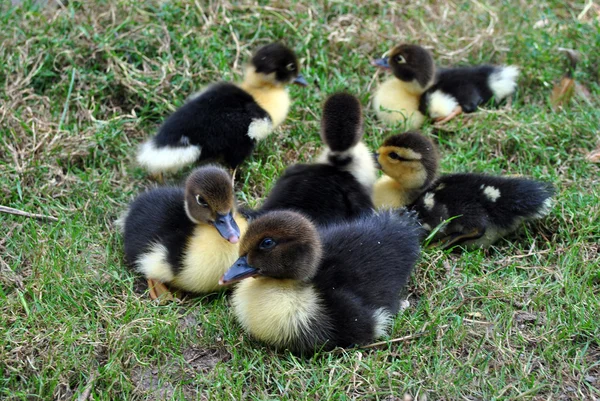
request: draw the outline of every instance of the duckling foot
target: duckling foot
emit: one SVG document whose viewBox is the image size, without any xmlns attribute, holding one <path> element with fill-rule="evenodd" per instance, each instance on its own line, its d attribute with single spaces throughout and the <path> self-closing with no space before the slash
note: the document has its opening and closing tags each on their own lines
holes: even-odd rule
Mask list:
<svg viewBox="0 0 600 401">
<path fill-rule="evenodd" d="M 174 299 L 173 295 L 165 285 L 164 283 L 151 279 L 147 279 L 150 295 L 151 299 L 159 299 L 162 301 L 173 301 Z"/>
<path fill-rule="evenodd" d="M 461 106 L 457 106 L 450 114 L 444 117 L 439 117 L 435 119 L 434 118 L 435 124 L 443 124 L 449 121 L 463 112 L 462 108 Z"/>
<path fill-rule="evenodd" d="M 151 177 L 152 179 L 160 184 L 164 184 L 164 176 L 162 172 L 158 172 L 160 173 L 155 173 L 151 175 Z"/>
<path fill-rule="evenodd" d="M 465 233 L 461 232 L 456 232 L 444 237 L 438 241 L 429 245 L 428 248 L 440 247 L 446 249 L 452 246 L 465 241 L 477 239 L 483 236 L 485 230 L 480 228 L 476 228 L 471 231 Z"/>
</svg>

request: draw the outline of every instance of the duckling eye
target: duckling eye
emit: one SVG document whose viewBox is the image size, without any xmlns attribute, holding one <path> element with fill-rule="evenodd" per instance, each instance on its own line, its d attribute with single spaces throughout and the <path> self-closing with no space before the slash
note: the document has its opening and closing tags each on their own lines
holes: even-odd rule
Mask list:
<svg viewBox="0 0 600 401">
<path fill-rule="evenodd" d="M 261 242 L 258 249 L 265 250 L 271 249 L 276 246 L 278 244 L 271 238 L 264 238 Z"/>
<path fill-rule="evenodd" d="M 402 64 L 406 63 L 406 59 L 401 55 L 397 55 L 395 58 L 395 59 L 398 64 Z"/>
<path fill-rule="evenodd" d="M 412 161 L 411 159 L 408 159 L 399 155 L 398 153 L 394 152 L 390 152 L 388 155 L 390 158 L 395 160 L 407 162 Z"/>
<path fill-rule="evenodd" d="M 288 71 L 295 71 L 296 67 L 293 63 L 291 63 L 286 66 L 286 67 Z"/>
<path fill-rule="evenodd" d="M 199 195 L 196 195 L 196 200 L 199 205 L 203 207 L 208 207 L 208 203 Z"/>
</svg>

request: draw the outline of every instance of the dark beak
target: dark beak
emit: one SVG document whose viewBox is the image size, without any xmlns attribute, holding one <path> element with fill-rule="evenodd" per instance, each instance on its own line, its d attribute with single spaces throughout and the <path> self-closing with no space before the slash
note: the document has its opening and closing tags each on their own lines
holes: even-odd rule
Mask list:
<svg viewBox="0 0 600 401">
<path fill-rule="evenodd" d="M 379 156 L 379 153 L 375 152 L 371 155 L 373 155 L 374 162 L 376 167 L 377 167 L 380 171 L 382 167 L 378 160 Z"/>
<path fill-rule="evenodd" d="M 219 281 L 219 285 L 227 285 L 235 282 L 240 281 L 246 278 L 251 277 L 258 275 L 258 269 L 254 268 L 248 264 L 247 256 L 242 256 L 226 271 Z"/>
<path fill-rule="evenodd" d="M 371 64 L 376 67 L 386 69 L 390 69 L 390 66 L 387 58 L 380 58 L 372 61 Z"/>
<path fill-rule="evenodd" d="M 225 215 L 217 214 L 217 218 L 213 223 L 215 227 L 223 238 L 234 244 L 238 242 L 240 236 L 240 232 L 239 228 L 232 215 L 232 212 Z"/>
<path fill-rule="evenodd" d="M 293 81 L 293 83 L 294 83 L 301 86 L 308 86 L 308 82 L 306 80 L 302 75 L 303 74 L 299 74 Z"/>
</svg>

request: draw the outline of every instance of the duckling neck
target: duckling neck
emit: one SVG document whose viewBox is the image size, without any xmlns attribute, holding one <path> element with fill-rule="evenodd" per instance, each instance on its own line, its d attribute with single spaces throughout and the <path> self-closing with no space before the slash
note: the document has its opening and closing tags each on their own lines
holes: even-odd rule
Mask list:
<svg viewBox="0 0 600 401">
<path fill-rule="evenodd" d="M 373 193 L 373 200 L 375 207 L 379 209 L 384 208 L 396 208 L 406 206 L 414 202 L 422 191 L 421 187 L 414 188 L 408 187 L 397 181 L 391 177 L 384 175 L 375 183 Z"/>
<path fill-rule="evenodd" d="M 290 100 L 289 95 L 284 85 L 276 82 L 274 77 L 266 76 L 263 74 L 256 73 L 254 67 L 247 67 L 243 82 L 239 84 L 239 87 L 251 95 L 258 104 L 262 108 L 268 113 L 271 118 L 273 127 L 274 128 L 281 124 L 285 119 L 288 113 L 290 105 Z"/>
<path fill-rule="evenodd" d="M 316 290 L 312 284 L 293 280 L 285 280 L 262 277 L 242 281 L 235 290 L 232 301 L 235 312 L 243 327 L 259 340 L 282 347 L 289 347 L 293 344 L 305 344 L 324 341 L 327 324 L 327 319 L 322 302 Z"/>
</svg>

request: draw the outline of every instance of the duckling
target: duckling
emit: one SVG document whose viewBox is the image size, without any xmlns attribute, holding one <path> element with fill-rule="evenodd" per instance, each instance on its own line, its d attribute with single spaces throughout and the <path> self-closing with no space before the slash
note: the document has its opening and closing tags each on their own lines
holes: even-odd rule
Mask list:
<svg viewBox="0 0 600 401">
<path fill-rule="evenodd" d="M 483 65 L 470 67 L 442 68 L 437 71 L 432 55 L 421 46 L 404 44 L 398 46 L 391 51 L 389 59 L 379 59 L 372 62 L 376 66 L 392 70 L 395 77 L 385 82 L 378 89 L 373 100 L 376 113 L 380 119 L 389 124 L 404 122 L 407 130 L 419 128 L 427 115 L 439 123 L 444 123 L 463 112 L 472 113 L 481 105 L 494 99 L 497 103 L 512 95 L 516 89 L 516 82 L 519 72 L 517 66 L 499 66 Z"/>
<path fill-rule="evenodd" d="M 148 279 L 152 297 L 155 298 L 168 291 L 162 283 L 194 293 L 207 293 L 216 291 L 221 288 L 218 283 L 220 277 L 237 258 L 240 234 L 244 232 L 247 226 L 246 220 L 236 212 L 232 178 L 222 167 L 207 165 L 193 171 L 186 180 L 185 188 L 167 187 L 156 188 L 142 194 L 133 201 L 120 223 L 124 234 L 124 247 L 127 262 Z"/>
<path fill-rule="evenodd" d="M 324 104 L 320 135 L 326 145 L 325 149 L 313 164 L 297 164 L 288 168 L 278 180 L 258 213 L 274 210 L 289 209 L 301 212 L 320 224 L 343 218 L 352 218 L 374 209 L 371 198 L 372 187 L 376 179 L 377 171 L 371 153 L 361 141 L 363 134 L 363 126 L 361 106 L 357 98 L 347 93 L 336 93 L 328 98 Z"/>
<path fill-rule="evenodd" d="M 488 247 L 501 238 L 512 232 L 525 221 L 543 217 L 550 212 L 554 190 L 552 184 L 524 178 L 493 176 L 469 173 L 444 175 L 434 180 L 438 164 L 438 154 L 434 145 L 429 139 L 414 132 L 396 135 L 388 139 L 380 149 L 378 160 L 384 173 L 396 181 L 397 186 L 377 187 L 382 191 L 389 188 L 388 199 L 398 195 L 401 204 L 407 202 L 410 209 L 416 211 L 424 229 L 429 232 L 445 221 L 452 219 L 440 228 L 434 238 L 434 246 L 448 247 L 459 244 L 471 247 Z M 418 189 L 413 191 L 411 186 L 405 184 L 415 182 Z M 400 158 L 391 155 L 394 151 Z"/>
<path fill-rule="evenodd" d="M 233 310 L 242 327 L 254 337 L 277 348 L 299 353 L 307 353 L 315 350 L 366 344 L 383 335 L 399 309 L 401 291 L 406 283 L 419 255 L 418 225 L 413 215 L 407 214 L 400 215 L 389 211 L 365 216 L 346 222 L 317 227 L 300 213 L 289 211 L 272 211 L 249 223 L 248 232 L 241 238 L 240 257 L 223 276 L 220 281 L 224 286 L 239 281 L 232 295 Z"/>
<path fill-rule="evenodd" d="M 417 198 L 434 180 L 438 171 L 439 157 L 436 146 L 428 139 L 415 131 L 411 131 L 398 135 L 394 135 L 387 138 L 379 149 L 376 155 L 378 165 L 384 173 L 375 184 L 373 194 L 373 201 L 376 209 L 404 207 L 414 202 Z"/>
<path fill-rule="evenodd" d="M 434 83 L 435 75 L 435 65 L 431 54 L 425 49 L 419 46 L 407 44 L 402 44 L 391 50 L 388 58 L 381 58 L 373 61 L 373 65 L 387 70 L 391 70 L 394 76 L 381 84 L 376 91 L 373 98 L 373 105 L 378 118 L 387 124 L 394 125 L 402 122 L 406 130 L 419 128 L 425 120 L 425 115 L 420 109 L 420 97 Z"/>
<path fill-rule="evenodd" d="M 239 85 L 223 82 L 211 85 L 203 91 L 190 97 L 187 103 L 180 108 L 167 119 L 160 128 L 158 134 L 140 146 L 137 156 L 138 163 L 153 175 L 160 177 L 163 172 L 174 172 L 194 162 L 222 158 L 225 164 L 234 169 L 250 155 L 256 143 L 266 138 L 286 118 L 290 105 L 290 99 L 285 86 L 292 82 L 302 85 L 308 84 L 299 71 L 299 64 L 295 54 L 282 44 L 272 43 L 261 48 L 256 52 L 246 69 L 243 82 Z"/>
</svg>

